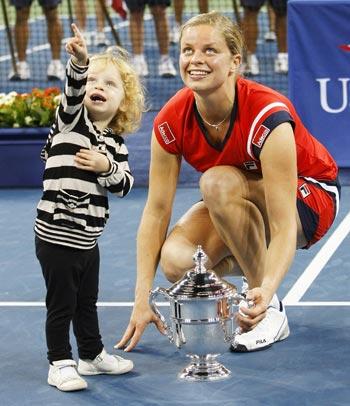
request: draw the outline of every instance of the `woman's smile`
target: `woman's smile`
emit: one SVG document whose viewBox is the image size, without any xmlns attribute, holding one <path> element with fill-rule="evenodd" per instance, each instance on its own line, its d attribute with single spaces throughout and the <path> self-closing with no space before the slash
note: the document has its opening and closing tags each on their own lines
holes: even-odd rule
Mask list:
<svg viewBox="0 0 350 406">
<path fill-rule="evenodd" d="M 190 74 L 191 79 L 195 80 L 199 80 L 207 77 L 210 73 L 210 72 L 204 70 L 194 69 L 189 69 L 188 72 L 189 76 Z"/>
</svg>

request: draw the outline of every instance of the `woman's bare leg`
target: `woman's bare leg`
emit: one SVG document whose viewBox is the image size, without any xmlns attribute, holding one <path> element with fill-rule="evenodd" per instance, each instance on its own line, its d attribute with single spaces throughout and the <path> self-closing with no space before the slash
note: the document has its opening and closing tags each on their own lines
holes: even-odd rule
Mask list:
<svg viewBox="0 0 350 406">
<path fill-rule="evenodd" d="M 208 261 L 205 265 L 207 269 L 211 269 L 230 254 L 230 253 L 216 231 L 210 219 L 208 211 L 203 202 L 198 202 L 181 218 L 170 233 L 162 247 L 160 264 L 168 280 L 174 282 L 178 280 L 183 276 L 185 272 L 194 267 L 193 255 L 196 250 L 198 245 L 201 245 L 208 257 Z M 222 274 L 228 273 L 222 270 Z"/>
</svg>

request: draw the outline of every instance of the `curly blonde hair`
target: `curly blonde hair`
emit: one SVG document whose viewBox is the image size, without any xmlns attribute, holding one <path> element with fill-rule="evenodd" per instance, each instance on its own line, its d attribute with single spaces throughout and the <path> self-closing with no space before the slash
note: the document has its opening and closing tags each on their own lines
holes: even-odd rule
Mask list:
<svg viewBox="0 0 350 406">
<path fill-rule="evenodd" d="M 109 124 L 109 127 L 118 135 L 135 132 L 139 127 L 141 122 L 142 114 L 145 110 L 145 91 L 136 72 L 131 65 L 129 61 L 128 53 L 125 49 L 118 46 L 114 46 L 108 48 L 105 52 L 93 55 L 90 58 L 90 63 L 114 64 L 118 69 L 123 85 L 125 97 L 123 101 L 123 109 L 118 109 L 114 117 Z"/>
</svg>

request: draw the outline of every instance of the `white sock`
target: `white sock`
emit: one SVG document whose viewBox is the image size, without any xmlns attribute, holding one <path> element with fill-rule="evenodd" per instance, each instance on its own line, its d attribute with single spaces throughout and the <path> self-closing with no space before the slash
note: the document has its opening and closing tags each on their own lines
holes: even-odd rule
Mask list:
<svg viewBox="0 0 350 406">
<path fill-rule="evenodd" d="M 277 294 L 274 294 L 272 298 L 270 304 L 269 302 L 269 306 L 271 306 L 278 310 L 280 310 L 280 304 L 279 300 L 277 296 Z"/>
<path fill-rule="evenodd" d="M 134 60 L 137 61 L 141 61 L 145 60 L 145 57 L 143 53 L 139 54 L 134 54 Z"/>
</svg>

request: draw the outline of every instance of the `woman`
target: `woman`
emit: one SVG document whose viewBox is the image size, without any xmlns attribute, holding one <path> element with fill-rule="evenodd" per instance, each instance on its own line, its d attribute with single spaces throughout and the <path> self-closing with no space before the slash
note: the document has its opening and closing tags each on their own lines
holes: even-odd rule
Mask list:
<svg viewBox="0 0 350 406">
<path fill-rule="evenodd" d="M 161 332 L 164 327 L 148 305 L 148 297 L 159 261 L 168 280 L 174 283 L 193 265 L 192 256 L 198 244 L 202 245 L 209 258 L 208 266 L 214 269 L 220 276 L 243 272 L 248 281 L 250 289 L 246 297 L 254 303 L 252 308 L 242 307 L 237 317 L 241 332 L 230 347 L 237 351 L 248 351 L 265 348 L 289 335 L 288 322 L 281 302 L 277 299 L 276 292 L 291 264 L 297 248 L 307 248 L 321 238 L 331 226 L 338 209 L 340 187 L 337 181 L 338 168 L 327 150 L 305 129 L 290 100 L 275 91 L 259 84 L 242 78 L 239 74 L 243 44 L 243 39 L 237 27 L 227 18 L 215 12 L 195 16 L 183 26 L 180 39 L 180 71 L 185 86 L 163 108 L 155 119 L 152 140 L 149 193 L 138 232 L 137 249 L 137 276 L 135 304 L 127 330 L 117 346 L 128 351 L 135 347 L 148 323 L 154 322 Z M 167 233 L 182 157 L 203 174 L 200 180 L 200 189 L 203 200 L 195 204 L 178 222 L 167 237 Z"/>
</svg>

